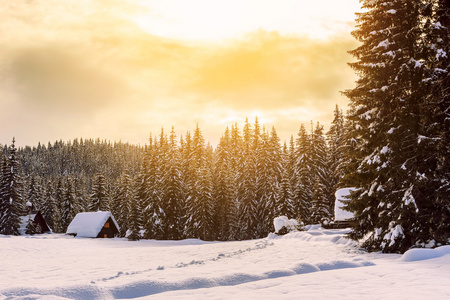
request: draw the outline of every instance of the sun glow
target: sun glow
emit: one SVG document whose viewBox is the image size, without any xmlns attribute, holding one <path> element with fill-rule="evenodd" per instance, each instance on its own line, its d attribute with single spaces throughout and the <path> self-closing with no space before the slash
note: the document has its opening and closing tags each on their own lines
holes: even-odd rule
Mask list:
<svg viewBox="0 0 450 300">
<path fill-rule="evenodd" d="M 352 20 L 355 7 L 351 7 L 356 1 L 352 0 L 336 1 L 322 0 L 316 1 L 294 0 L 245 0 L 212 1 L 208 0 L 178 0 L 158 1 L 153 0 L 141 2 L 144 6 L 148 7 L 148 11 L 137 15 L 133 19 L 140 27 L 153 34 L 168 37 L 204 41 L 219 41 L 223 39 L 233 39 L 258 30 L 277 31 L 283 34 L 289 34 L 304 35 L 320 39 L 325 39 L 339 31 L 348 30 L 349 26 L 348 20 Z"/>
</svg>

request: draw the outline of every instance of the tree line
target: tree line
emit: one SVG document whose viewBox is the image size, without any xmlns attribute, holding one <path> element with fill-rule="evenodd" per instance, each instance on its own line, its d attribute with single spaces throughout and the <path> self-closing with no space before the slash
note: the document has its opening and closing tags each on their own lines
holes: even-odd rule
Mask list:
<svg viewBox="0 0 450 300">
<path fill-rule="evenodd" d="M 9 190 L 17 191 L 11 206 L 17 207 L 16 217 L 24 213 L 24 202 L 31 202 L 35 208 L 40 209 L 54 232 L 64 232 L 72 219 L 79 212 L 87 211 L 110 210 L 116 218 L 121 229 L 119 235 L 134 239 L 167 239 L 200 238 L 206 240 L 237 240 L 265 237 L 272 229 L 273 217 L 284 215 L 310 223 L 332 218 L 335 191 L 343 172 L 344 128 L 345 124 L 343 112 L 336 105 L 334 121 L 327 134 L 319 123 L 308 129 L 302 124 L 296 138 L 292 137 L 288 145 L 281 145 L 275 127 L 269 132 L 262 128 L 257 119 L 251 125 L 247 120 L 241 131 L 236 124 L 226 129 L 216 149 L 206 143 L 199 127 L 178 139 L 173 128 L 168 134 L 162 129 L 160 134 L 149 139 L 149 144 L 143 147 L 97 140 L 76 140 L 66 143 L 59 141 L 47 146 L 27 147 L 17 150 L 13 144 L 9 147 L 3 147 L 1 182 L 1 223 L 0 232 L 4 234 L 17 234 L 12 225 L 7 225 Z M 11 186 L 12 180 L 17 186 Z"/>
</svg>

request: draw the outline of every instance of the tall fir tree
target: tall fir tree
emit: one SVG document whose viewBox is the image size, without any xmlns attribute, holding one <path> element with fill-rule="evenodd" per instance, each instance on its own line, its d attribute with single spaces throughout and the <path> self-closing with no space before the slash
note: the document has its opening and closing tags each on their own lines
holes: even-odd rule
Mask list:
<svg viewBox="0 0 450 300">
<path fill-rule="evenodd" d="M 345 148 L 346 144 L 345 135 L 345 119 L 342 110 L 336 105 L 334 112 L 334 117 L 329 130 L 326 134 L 328 145 L 328 151 L 327 162 L 328 170 L 326 176 L 326 190 L 325 195 L 328 199 L 330 205 L 329 210 L 331 214 L 334 214 L 335 191 L 339 188 L 344 187 L 341 181 L 345 173 L 344 164 L 345 166 Z"/>
<path fill-rule="evenodd" d="M 295 200 L 294 205 L 294 209 L 298 219 L 305 223 L 309 223 L 310 219 L 312 199 L 312 180 L 313 174 L 312 169 L 311 136 L 307 132 L 303 124 L 302 124 L 299 131 L 297 141 L 296 140 L 295 156 L 294 175 L 296 179 L 294 190 L 294 194 Z"/>
<path fill-rule="evenodd" d="M 162 133 L 161 138 L 160 147 L 161 155 L 163 159 L 164 167 L 161 180 L 162 185 L 161 207 L 164 213 L 164 217 L 162 221 L 165 239 L 172 239 L 177 240 L 183 238 L 183 231 L 184 227 L 182 221 L 182 188 L 179 153 L 175 132 L 173 126 L 168 140 Z"/>
<path fill-rule="evenodd" d="M 435 97 L 430 97 L 429 81 L 430 57 L 426 55 L 424 49 L 429 45 L 426 19 L 431 15 L 427 10 L 435 11 L 437 6 L 427 6 L 427 1 L 409 1 L 401 0 L 379 1 L 362 1 L 365 11 L 358 14 L 357 28 L 352 34 L 363 44 L 351 52 L 359 61 L 350 64 L 359 75 L 356 88 L 344 92 L 351 100 L 351 113 L 349 117 L 355 125 L 355 134 L 359 140 L 356 151 L 356 171 L 351 174 L 354 186 L 358 188 L 352 195 L 348 208 L 355 212 L 354 230 L 350 236 L 355 239 L 365 238 L 364 247 L 372 251 L 395 252 L 403 252 L 415 245 L 432 241 L 446 243 L 445 235 L 441 236 L 431 233 L 429 224 L 428 208 L 437 203 L 437 192 L 426 188 L 427 179 L 435 176 L 433 164 L 429 164 L 428 155 L 439 150 L 429 142 L 439 130 L 435 131 L 431 129 L 434 123 L 429 113 Z M 448 30 L 440 36 L 448 39 Z M 432 21 L 436 24 L 436 17 L 431 16 Z"/>
<path fill-rule="evenodd" d="M 216 160 L 214 166 L 213 186 L 214 200 L 214 216 L 215 226 L 217 229 L 216 238 L 219 240 L 229 240 L 232 236 L 233 221 L 235 213 L 234 191 L 232 187 L 233 181 L 231 170 L 231 160 L 230 156 L 231 148 L 231 138 L 228 126 L 222 138 L 221 138 L 216 151 Z"/>
<path fill-rule="evenodd" d="M 63 197 L 62 210 L 61 215 L 62 219 L 61 224 L 62 232 L 66 232 L 67 228 L 76 215 L 81 211 L 76 195 L 75 190 L 74 182 L 71 177 L 67 177 L 65 183 L 65 187 Z"/>
<path fill-rule="evenodd" d="M 1 177 L 0 196 L 0 234 L 9 235 L 20 235 L 19 231 L 21 222 L 20 217 L 24 212 L 24 205 L 22 197 L 22 179 L 19 164 L 16 157 L 17 150 L 15 146 L 15 141 L 14 137 L 12 143 L 8 150 L 8 155 L 3 164 Z"/>
<path fill-rule="evenodd" d="M 142 219 L 142 215 L 139 203 L 139 199 L 137 196 L 136 191 L 137 191 L 134 186 L 134 184 L 132 184 L 132 188 L 131 189 L 132 193 L 130 201 L 130 209 L 128 219 L 128 233 L 127 231 L 128 237 L 127 235 L 128 240 L 132 241 L 136 241 L 141 239 L 142 238 L 141 233 Z"/>
<path fill-rule="evenodd" d="M 105 177 L 101 172 L 95 175 L 91 196 L 90 194 L 90 200 L 89 211 L 109 211 L 109 195 L 106 184 L 107 185 Z"/>
</svg>

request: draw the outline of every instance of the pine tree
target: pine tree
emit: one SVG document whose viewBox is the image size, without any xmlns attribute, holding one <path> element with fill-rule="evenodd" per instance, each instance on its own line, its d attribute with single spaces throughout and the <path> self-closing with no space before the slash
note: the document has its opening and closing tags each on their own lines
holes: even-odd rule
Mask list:
<svg viewBox="0 0 450 300">
<path fill-rule="evenodd" d="M 324 192 L 324 188 L 323 184 L 320 179 L 321 178 L 316 178 L 313 189 L 312 217 L 311 215 L 312 222 L 316 223 L 320 223 L 326 220 L 330 220 L 331 216 L 329 209 L 329 201 Z"/>
<path fill-rule="evenodd" d="M 302 124 L 299 131 L 296 146 L 295 157 L 296 159 L 294 167 L 294 176 L 296 176 L 296 181 L 294 189 L 294 195 L 295 199 L 294 206 L 294 210 L 298 217 L 302 222 L 307 223 L 310 221 L 310 212 L 312 200 L 312 183 L 311 179 L 313 176 L 312 166 L 311 141 L 310 137 L 307 133 L 303 124 Z"/>
<path fill-rule="evenodd" d="M 19 164 L 16 157 L 15 139 L 13 138 L 12 144 L 8 149 L 8 156 L 3 164 L 0 191 L 0 207 L 1 211 L 0 220 L 0 234 L 9 235 L 20 235 L 19 229 L 21 222 L 20 217 L 24 212 L 24 206 L 22 198 L 22 194 L 21 177 L 19 169 Z"/>
<path fill-rule="evenodd" d="M 251 239 L 256 237 L 255 205 L 256 193 L 256 176 L 255 153 L 252 148 L 253 134 L 248 120 L 246 120 L 243 132 L 243 137 L 239 164 L 236 177 L 237 185 L 237 201 L 238 205 L 235 225 L 236 239 L 240 240 L 247 239 Z"/>
<path fill-rule="evenodd" d="M 106 180 L 103 174 L 102 173 L 98 173 L 95 177 L 90 198 L 90 203 L 89 210 L 92 211 L 108 211 L 109 209 L 109 197 L 106 185 Z"/>
<path fill-rule="evenodd" d="M 232 223 L 234 218 L 235 212 L 234 192 L 232 186 L 233 181 L 231 173 L 231 161 L 230 157 L 231 147 L 231 139 L 228 127 L 224 135 L 221 139 L 217 148 L 216 153 L 217 158 L 215 162 L 213 185 L 213 191 L 215 204 L 214 205 L 215 209 L 214 213 L 215 227 L 217 230 L 216 238 L 219 240 L 229 240 L 232 236 Z"/>
<path fill-rule="evenodd" d="M 356 88 L 345 92 L 351 101 L 351 113 L 349 117 L 355 126 L 354 134 L 357 138 L 356 161 L 357 170 L 350 175 L 357 190 L 352 196 L 348 208 L 355 212 L 355 227 L 351 237 L 355 239 L 367 238 L 363 246 L 372 251 L 395 252 L 403 252 L 419 242 L 427 242 L 437 238 L 441 242 L 448 242 L 440 236 L 435 236 L 430 232 L 428 208 L 436 203 L 436 193 L 426 188 L 427 179 L 436 176 L 429 155 L 439 151 L 430 141 L 439 130 L 433 131 L 435 121 L 430 115 L 430 105 L 433 106 L 434 97 L 430 97 L 429 78 L 432 62 L 424 49 L 428 48 L 427 18 L 435 19 L 427 10 L 435 10 L 433 5 L 427 7 L 426 2 L 416 1 L 393 0 L 389 1 L 363 1 L 363 8 L 367 10 L 359 14 L 357 29 L 352 33 L 363 44 L 351 52 L 359 61 L 350 64 L 360 76 Z M 448 31 L 439 34 L 448 39 Z"/>
<path fill-rule="evenodd" d="M 67 177 L 66 179 L 62 207 L 62 220 L 61 224 L 62 232 L 66 232 L 67 228 L 76 215 L 80 212 L 79 204 L 76 197 L 74 184 L 71 177 Z"/>
<path fill-rule="evenodd" d="M 141 232 L 142 216 L 141 212 L 137 195 L 134 193 L 131 195 L 130 208 L 128 220 L 128 225 L 129 227 L 127 240 L 134 241 L 141 239 Z M 131 191 L 134 191 L 134 188 L 132 187 Z"/>
<path fill-rule="evenodd" d="M 344 187 L 341 181 L 344 175 L 345 153 L 345 119 L 342 110 L 336 105 L 334 112 L 334 118 L 331 124 L 330 129 L 326 134 L 327 135 L 328 149 L 327 169 L 328 169 L 326 176 L 326 188 L 325 195 L 328 199 L 330 205 L 329 208 L 330 213 L 333 214 L 334 210 L 335 193 L 338 188 Z"/>
<path fill-rule="evenodd" d="M 287 168 L 285 168 L 283 174 L 280 185 L 278 189 L 276 200 L 276 216 L 285 216 L 291 219 L 297 217 L 294 212 L 294 197 L 291 184 L 290 182 L 289 173 Z"/>
<path fill-rule="evenodd" d="M 130 227 L 130 213 L 132 209 L 132 205 L 135 201 L 135 192 L 133 188 L 133 182 L 131 177 L 125 169 L 118 182 L 116 191 L 112 201 L 114 209 L 116 221 L 117 221 L 120 229 L 119 236 L 124 237 Z"/>
<path fill-rule="evenodd" d="M 144 200 L 145 205 L 143 211 L 143 231 L 144 229 L 143 237 L 147 239 L 162 239 L 164 234 L 162 226 L 162 219 L 164 219 L 164 213 L 161 207 L 161 193 L 158 184 L 160 176 L 159 169 L 159 165 L 157 143 L 156 138 L 153 143 L 150 136 L 150 143 L 147 149 L 145 164 L 142 171 L 144 176 L 140 184 L 143 185 L 145 201 Z"/>
<path fill-rule="evenodd" d="M 28 215 L 28 218 L 26 227 L 25 234 L 32 235 L 36 234 L 38 229 L 39 228 L 36 228 L 34 221 L 32 217 L 32 215 Z"/>
<path fill-rule="evenodd" d="M 177 240 L 183 238 L 183 228 L 181 211 L 182 213 L 182 204 L 180 200 L 182 199 L 182 187 L 180 169 L 180 163 L 179 154 L 175 132 L 173 127 L 168 141 L 166 137 L 161 136 L 160 149 L 163 159 L 164 167 L 161 174 L 162 193 L 161 200 L 161 207 L 164 213 L 164 218 L 162 219 L 163 229 L 165 235 L 164 239 L 173 239 Z"/>
<path fill-rule="evenodd" d="M 59 219 L 56 219 L 56 215 L 54 221 L 57 225 L 58 226 L 54 226 L 60 230 L 55 230 L 56 233 L 65 232 L 65 225 L 67 225 L 66 221 L 63 218 L 63 213 L 65 208 L 64 205 L 64 196 L 66 193 L 66 185 L 63 177 L 59 177 L 56 187 L 55 193 L 55 197 L 57 208 L 59 215 L 58 214 Z"/>
<path fill-rule="evenodd" d="M 193 219 L 194 223 L 194 231 L 196 235 L 195 237 L 204 240 L 212 240 L 215 235 L 215 230 L 213 216 L 214 210 L 212 194 L 212 180 L 210 170 L 205 166 L 196 170 L 196 175 L 195 177 L 197 180 L 195 188 L 196 192 L 194 195 L 193 209 L 190 215 Z"/>
<path fill-rule="evenodd" d="M 42 195 L 42 188 L 40 185 L 39 179 L 34 175 L 32 175 L 31 178 L 28 188 L 27 199 L 28 202 L 32 203 L 34 209 L 39 210 L 41 209 L 42 203 L 43 202 Z"/>
<path fill-rule="evenodd" d="M 52 230 L 52 231 L 57 233 L 61 231 L 59 224 L 61 218 L 59 210 L 54 195 L 54 191 L 53 186 L 51 181 L 49 180 L 47 183 L 44 196 L 44 202 L 42 206 L 42 210 L 41 212 L 43 217 L 46 221 L 48 225 Z"/>
</svg>

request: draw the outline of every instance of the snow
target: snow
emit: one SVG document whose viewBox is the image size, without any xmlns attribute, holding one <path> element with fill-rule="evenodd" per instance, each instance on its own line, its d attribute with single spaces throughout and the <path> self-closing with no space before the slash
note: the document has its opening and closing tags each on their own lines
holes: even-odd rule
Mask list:
<svg viewBox="0 0 450 300">
<path fill-rule="evenodd" d="M 348 230 L 328 230 L 315 225 L 305 227 L 306 231 L 289 233 L 283 236 L 272 234 L 263 239 L 231 242 L 204 242 L 199 240 L 165 241 L 145 240 L 130 242 L 125 239 L 75 239 L 64 235 L 52 234 L 29 236 L 0 236 L 0 255 L 2 259 L 0 271 L 0 299 L 136 299 L 325 299 L 442 299 L 450 297 L 450 252 L 449 245 L 432 250 L 420 249 L 410 250 L 403 255 L 395 254 L 368 253 L 359 249 L 357 245 L 344 237 Z"/>
<path fill-rule="evenodd" d="M 442 58 L 446 58 L 447 56 L 446 52 L 444 52 L 446 51 L 442 49 L 438 49 L 436 52 L 436 59 L 439 60 L 442 56 Z"/>
<path fill-rule="evenodd" d="M 416 261 L 427 260 L 444 256 L 445 255 L 450 256 L 450 246 L 446 245 L 448 246 L 443 246 L 433 249 L 425 249 L 423 248 L 411 249 L 405 252 L 402 256 L 400 260 L 404 262 L 409 262 Z"/>
<path fill-rule="evenodd" d="M 390 41 L 389 43 L 388 39 L 386 39 L 382 41 L 375 47 L 375 49 L 378 48 L 382 47 L 386 48 L 390 45 Z"/>
<path fill-rule="evenodd" d="M 295 230 L 296 228 L 299 224 L 297 220 L 293 219 L 289 219 L 285 216 L 279 216 L 281 217 L 276 217 L 273 222 L 274 223 L 275 233 L 277 233 L 284 227 L 286 227 L 289 231 L 291 230 Z"/>
<path fill-rule="evenodd" d="M 96 237 L 101 230 L 107 220 L 111 217 L 116 227 L 119 229 L 118 225 L 111 213 L 109 212 L 97 211 L 99 212 L 89 212 L 81 213 L 77 214 L 68 227 L 66 234 L 76 234 L 77 237 L 85 237 L 92 238 Z"/>
<path fill-rule="evenodd" d="M 30 215 L 18 217 L 20 218 L 20 225 L 19 230 L 20 234 L 24 235 L 26 231 L 26 228 L 28 224 L 29 220 L 30 219 L 34 220 L 36 216 L 36 214 L 30 214 Z"/>
<path fill-rule="evenodd" d="M 351 212 L 343 210 L 343 208 L 345 204 L 344 203 L 350 199 L 345 198 L 351 193 L 351 192 L 355 190 L 355 188 L 341 188 L 343 189 L 338 189 L 335 193 L 335 199 L 336 197 L 335 206 L 335 220 L 338 221 L 345 221 L 350 219 L 354 217 L 354 214 Z"/>
</svg>

